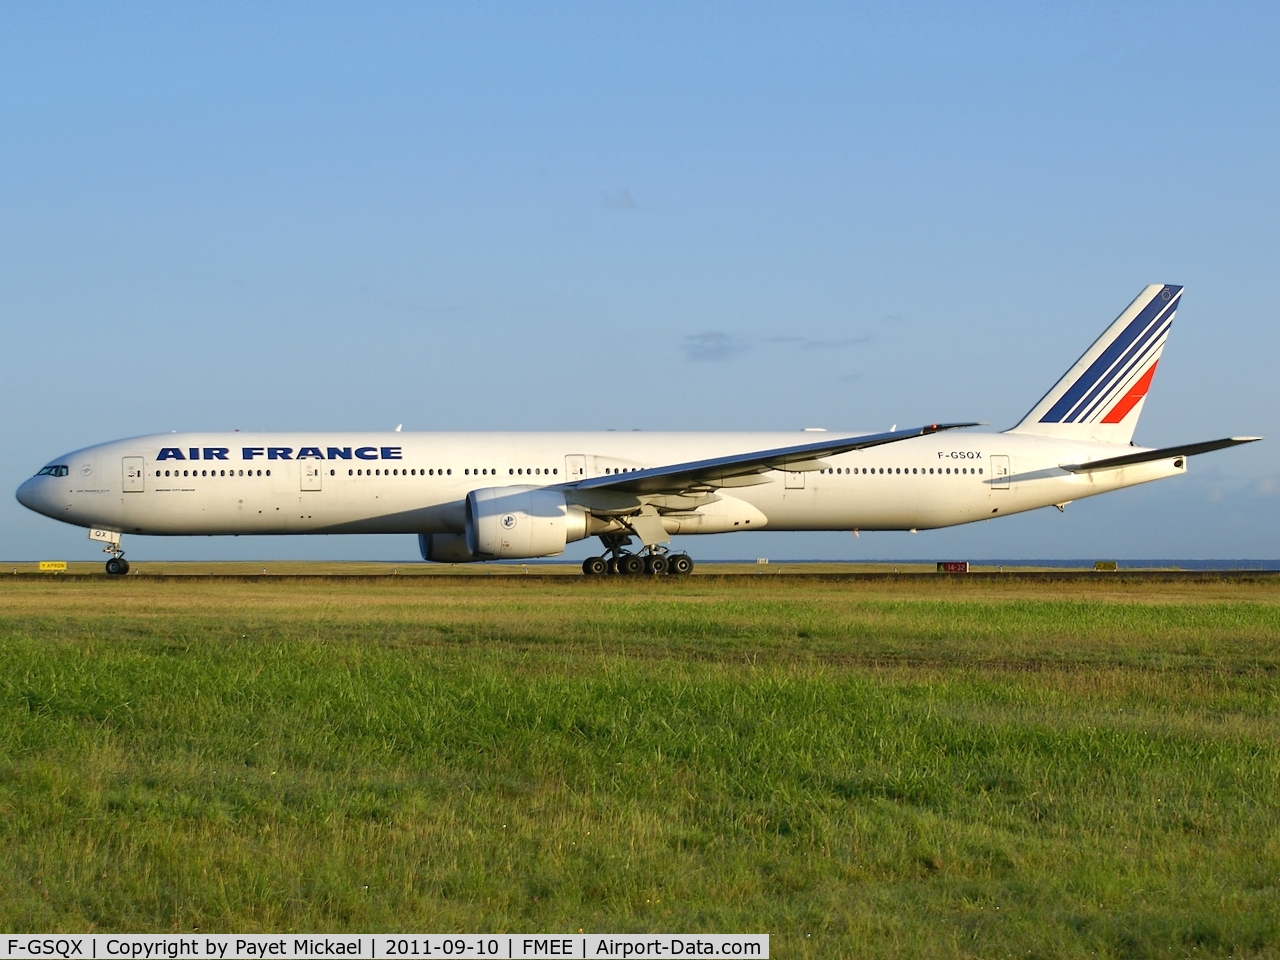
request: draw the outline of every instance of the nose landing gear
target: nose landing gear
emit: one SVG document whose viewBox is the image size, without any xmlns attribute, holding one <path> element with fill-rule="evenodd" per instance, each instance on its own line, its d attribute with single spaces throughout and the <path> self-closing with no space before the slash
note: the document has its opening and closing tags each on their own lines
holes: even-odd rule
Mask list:
<svg viewBox="0 0 1280 960">
<path fill-rule="evenodd" d="M 89 534 L 89 539 L 104 543 L 103 552 L 112 554 L 111 558 L 105 563 L 105 570 L 108 575 L 116 576 L 128 574 L 130 568 L 129 563 L 124 558 L 124 551 L 121 545 L 121 536 L 120 532 L 97 529 L 90 529 Z"/>
<path fill-rule="evenodd" d="M 686 575 L 692 572 L 694 564 L 691 558 L 685 553 L 670 554 L 663 547 L 656 545 L 648 547 L 635 555 L 623 549 L 632 542 L 630 536 L 606 535 L 601 537 L 608 556 L 590 557 L 582 563 L 583 573 L 589 576 L 598 576 L 610 574 L 630 575 L 645 574 L 659 576 L 667 574 Z"/>
</svg>

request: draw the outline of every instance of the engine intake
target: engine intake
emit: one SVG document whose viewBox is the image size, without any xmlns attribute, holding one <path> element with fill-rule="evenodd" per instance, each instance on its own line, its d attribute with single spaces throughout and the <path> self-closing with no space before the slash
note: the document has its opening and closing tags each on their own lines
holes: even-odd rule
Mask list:
<svg viewBox="0 0 1280 960">
<path fill-rule="evenodd" d="M 466 502 L 466 547 L 475 559 L 519 559 L 560 555 L 568 542 L 583 539 L 587 534 L 587 514 L 581 507 L 568 504 L 562 492 L 538 487 L 511 486 L 478 489 L 469 492 Z"/>
</svg>

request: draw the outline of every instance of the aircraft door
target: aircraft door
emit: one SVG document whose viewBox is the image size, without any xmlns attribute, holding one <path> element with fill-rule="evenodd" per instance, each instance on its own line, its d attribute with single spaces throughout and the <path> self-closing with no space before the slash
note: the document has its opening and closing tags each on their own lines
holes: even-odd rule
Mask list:
<svg viewBox="0 0 1280 960">
<path fill-rule="evenodd" d="M 992 479 L 992 488 L 1008 490 L 1010 486 L 1010 461 L 1008 456 L 1000 455 L 992 455 L 990 460 Z"/>
<path fill-rule="evenodd" d="M 123 457 L 122 461 L 123 483 L 122 488 L 124 492 L 144 492 L 144 457 Z"/>
<path fill-rule="evenodd" d="M 301 473 L 301 491 L 320 491 L 322 487 L 323 461 L 308 459 L 300 461 Z"/>
<path fill-rule="evenodd" d="M 565 457 L 566 475 L 566 482 L 574 482 L 582 480 L 586 478 L 586 455 L 568 455 Z"/>
<path fill-rule="evenodd" d="M 785 482 L 784 489 L 805 489 L 805 473 L 798 471 L 784 471 Z"/>
</svg>

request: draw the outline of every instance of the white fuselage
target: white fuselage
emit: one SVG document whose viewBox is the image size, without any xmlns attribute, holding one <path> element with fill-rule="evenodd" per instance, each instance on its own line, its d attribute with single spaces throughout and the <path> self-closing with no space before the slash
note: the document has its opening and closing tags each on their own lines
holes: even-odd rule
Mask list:
<svg viewBox="0 0 1280 960">
<path fill-rule="evenodd" d="M 147 436 L 88 447 L 51 462 L 66 466 L 65 475 L 34 476 L 20 487 L 17 498 L 26 506 L 67 523 L 130 534 L 203 535 L 374 533 L 459 534 L 465 525 L 465 498 L 470 490 L 511 485 L 555 486 L 586 478 L 796 444 L 819 436 L 812 433 L 465 433 L 291 434 L 191 433 Z M 726 485 L 713 501 L 685 511 L 667 510 L 662 521 L 671 534 L 732 532 L 738 530 L 899 530 L 944 527 L 1035 509 L 1181 473 L 1185 462 L 1181 458 L 1076 474 L 1059 466 L 1114 455 L 1117 446 L 1012 434 L 946 432 L 825 458 L 821 470 L 762 473 L 748 485 Z"/>
</svg>

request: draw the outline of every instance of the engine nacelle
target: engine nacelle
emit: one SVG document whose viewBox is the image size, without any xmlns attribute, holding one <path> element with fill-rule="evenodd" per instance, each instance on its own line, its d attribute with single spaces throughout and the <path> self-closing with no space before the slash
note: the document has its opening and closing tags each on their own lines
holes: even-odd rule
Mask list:
<svg viewBox="0 0 1280 960">
<path fill-rule="evenodd" d="M 564 551 L 566 543 L 584 538 L 587 534 L 587 514 L 583 508 L 568 504 L 562 492 L 544 488 L 521 486 L 476 489 L 468 494 L 466 504 L 466 546 L 475 559 L 518 559 L 559 555 Z"/>
<path fill-rule="evenodd" d="M 424 560 L 442 563 L 458 563 L 475 562 L 481 559 L 472 554 L 468 548 L 466 538 L 463 534 L 437 533 L 433 534 L 419 534 L 420 551 Z"/>
</svg>

